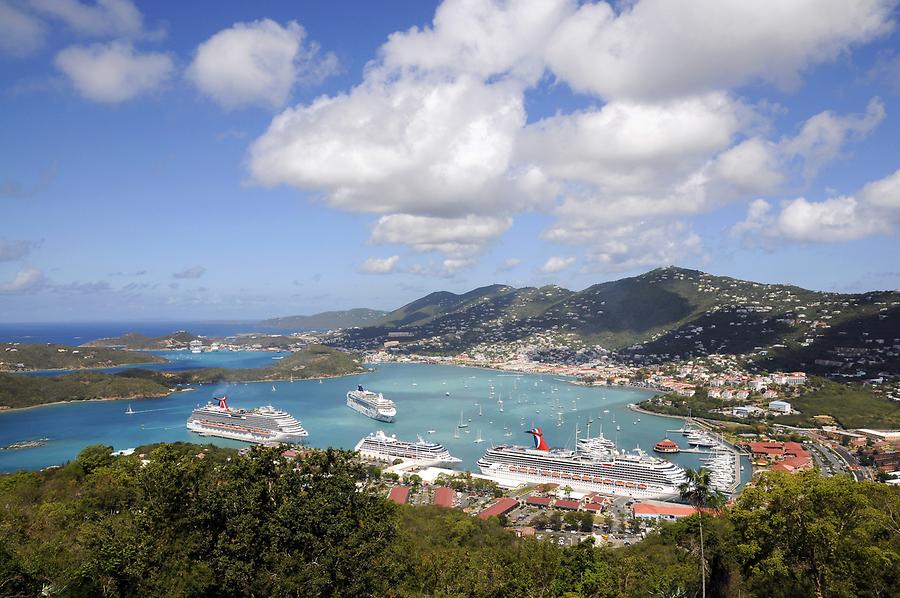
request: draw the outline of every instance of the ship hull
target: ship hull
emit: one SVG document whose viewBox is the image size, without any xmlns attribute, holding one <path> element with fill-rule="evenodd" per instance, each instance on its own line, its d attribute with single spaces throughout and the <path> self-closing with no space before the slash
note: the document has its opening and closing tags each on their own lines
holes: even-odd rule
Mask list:
<svg viewBox="0 0 900 598">
<path fill-rule="evenodd" d="M 395 416 L 381 413 L 375 409 L 364 406 L 349 398 L 346 405 L 358 413 L 375 420 L 387 423 L 393 423 Z"/>
<path fill-rule="evenodd" d="M 570 487 L 575 491 L 588 493 L 595 492 L 606 495 L 651 499 L 669 499 L 677 497 L 679 493 L 676 487 L 668 485 L 655 485 L 648 484 L 646 489 L 639 488 L 637 483 L 632 487 L 627 487 L 625 481 L 616 479 L 612 476 L 608 476 L 609 483 L 603 481 L 597 482 L 576 479 L 576 475 L 570 474 L 568 478 L 563 475 L 548 475 L 514 472 L 506 468 L 479 464 L 479 469 L 483 475 L 495 478 L 529 484 L 544 484 L 551 483 Z"/>
<path fill-rule="evenodd" d="M 305 435 L 287 434 L 282 432 L 260 433 L 230 429 L 212 424 L 195 421 L 190 421 L 186 424 L 188 430 L 203 436 L 214 436 L 258 444 L 277 443 L 283 443 L 300 444 L 305 440 Z"/>
</svg>

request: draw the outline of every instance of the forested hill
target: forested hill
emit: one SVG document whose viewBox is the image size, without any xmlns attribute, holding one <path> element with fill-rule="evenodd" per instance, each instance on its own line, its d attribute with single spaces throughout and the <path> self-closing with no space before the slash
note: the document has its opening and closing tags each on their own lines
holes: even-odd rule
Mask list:
<svg viewBox="0 0 900 598">
<path fill-rule="evenodd" d="M 888 349 L 900 342 L 900 293 L 889 291 L 849 294 L 812 291 L 793 286 L 752 282 L 674 267 L 657 269 L 639 276 L 598 284 L 578 292 L 555 286 L 517 288 L 501 285 L 482 287 L 463 294 L 436 292 L 407 304 L 361 330 L 347 331 L 341 342 L 354 348 L 376 348 L 393 332 L 408 335 L 403 346 L 410 351 L 452 353 L 467 350 L 484 343 L 510 343 L 542 337 L 559 339 L 561 345 L 597 345 L 628 354 L 650 356 L 662 359 L 720 353 L 745 353 L 768 348 L 769 357 L 798 365 L 825 359 L 839 348 Z M 887 368 L 900 368 L 900 362 L 885 351 L 873 351 L 872 361 Z"/>
<path fill-rule="evenodd" d="M 31 343 L 20 343 L 0 343 L 0 371 L 26 371 L 50 369 L 79 369 L 112 367 L 129 364 L 164 363 L 165 359 L 154 355 L 106 348 L 86 348 L 55 344 Z"/>
<path fill-rule="evenodd" d="M 275 318 L 262 321 L 260 325 L 268 328 L 310 330 L 329 330 L 370 325 L 386 314 L 384 311 L 364 308 L 358 308 L 342 311 L 330 311 L 309 315 L 300 315 Z"/>
<path fill-rule="evenodd" d="M 665 526 L 637 544 L 623 548 L 599 547 L 588 541 L 568 548 L 530 538 L 518 538 L 492 518 L 486 522 L 458 510 L 415 506 L 398 507 L 382 498 L 388 491 L 376 468 L 360 464 L 349 452 L 310 450 L 291 461 L 277 448 L 257 448 L 242 457 L 235 450 L 189 444 L 138 447 L 133 455 L 113 458 L 110 447 L 89 446 L 74 461 L 54 470 L 0 475 L 0 595 L 15 597 L 46 595 L 83 596 L 389 596 L 397 598 L 433 596 L 510 597 L 684 597 L 701 595 L 698 516 Z M 900 585 L 900 492 L 897 488 L 840 477 L 823 477 L 812 471 L 797 475 L 767 474 L 717 516 L 703 515 L 708 597 L 893 596 Z"/>
</svg>

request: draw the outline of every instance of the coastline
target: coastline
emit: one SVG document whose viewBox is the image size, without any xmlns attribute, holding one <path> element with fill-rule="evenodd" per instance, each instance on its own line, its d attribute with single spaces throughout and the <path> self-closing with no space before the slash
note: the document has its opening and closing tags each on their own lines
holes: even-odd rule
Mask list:
<svg viewBox="0 0 900 598">
<path fill-rule="evenodd" d="M 170 360 L 163 359 L 163 361 L 155 362 L 149 362 L 127 363 L 104 366 L 88 366 L 64 368 L 31 369 L 19 370 L 10 370 L 6 369 L 0 370 L 0 373 L 19 374 L 29 375 L 30 374 L 51 374 L 58 371 L 60 376 L 66 373 L 84 372 L 96 371 L 102 373 L 102 370 L 133 367 L 138 368 L 142 366 L 153 365 L 161 365 L 167 363 L 171 363 Z"/>
<path fill-rule="evenodd" d="M 77 403 L 112 401 L 143 400 L 141 399 L 160 399 L 168 397 L 176 393 L 170 392 L 164 395 L 135 395 L 127 397 L 95 398 L 57 401 L 21 407 L 11 407 L 4 409 L 0 409 L 0 418 L 4 414 L 29 410 L 50 406 Z"/>
<path fill-rule="evenodd" d="M 45 407 L 75 403 L 97 402 L 106 401 L 122 401 L 148 399 L 163 399 L 182 391 L 179 389 L 163 395 L 136 395 L 125 397 L 98 398 L 57 401 L 32 405 L 21 407 L 11 407 L 4 409 L 0 409 L 0 417 L 4 414 Z M 345 377 L 371 373 L 373 370 L 369 369 L 364 371 L 341 374 L 327 375 L 317 376 L 305 378 L 295 378 L 294 381 L 299 381 L 320 380 Z M 229 381 L 228 384 L 242 384 L 259 383 L 282 382 L 290 382 L 290 378 L 275 378 L 271 379 Z M 197 387 L 202 387 L 210 383 L 200 383 L 193 385 Z"/>
</svg>

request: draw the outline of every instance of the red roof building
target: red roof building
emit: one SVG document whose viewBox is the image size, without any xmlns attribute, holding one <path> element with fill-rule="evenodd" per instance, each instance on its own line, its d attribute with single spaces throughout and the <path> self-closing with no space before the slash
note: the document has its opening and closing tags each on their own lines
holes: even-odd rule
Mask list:
<svg viewBox="0 0 900 598">
<path fill-rule="evenodd" d="M 517 500 L 505 497 L 499 499 L 493 504 L 480 512 L 478 516 L 480 519 L 485 520 L 492 516 L 498 516 L 507 513 L 517 507 L 519 504 Z"/>
<path fill-rule="evenodd" d="M 697 513 L 693 506 L 680 504 L 656 502 L 653 502 L 643 502 L 635 503 L 632 507 L 633 514 L 636 518 L 653 519 L 665 519 L 672 520 L 692 515 Z M 715 513 L 710 509 L 705 509 L 704 512 Z"/>
<path fill-rule="evenodd" d="M 525 498 L 526 504 L 544 507 L 549 506 L 551 501 L 550 497 L 533 495 L 530 495 Z"/>
<path fill-rule="evenodd" d="M 574 510 L 579 510 L 580 502 L 576 500 L 562 499 L 558 499 L 554 504 L 555 507 L 563 509 Z"/>
<path fill-rule="evenodd" d="M 444 486 L 442 486 L 435 489 L 434 494 L 433 504 L 447 508 L 452 508 L 454 505 L 456 492 L 451 488 Z"/>
<path fill-rule="evenodd" d="M 603 507 L 602 503 L 592 502 L 587 502 L 584 506 L 584 510 L 595 513 L 601 511 Z"/>
<path fill-rule="evenodd" d="M 406 486 L 394 486 L 390 491 L 388 496 L 388 500 L 392 501 L 399 505 L 406 504 L 409 498 L 410 488 Z"/>
</svg>

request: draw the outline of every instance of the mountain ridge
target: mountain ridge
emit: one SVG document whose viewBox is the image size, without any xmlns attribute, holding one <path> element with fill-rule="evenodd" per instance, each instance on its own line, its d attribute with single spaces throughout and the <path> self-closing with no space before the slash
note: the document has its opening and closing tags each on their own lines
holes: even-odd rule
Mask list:
<svg viewBox="0 0 900 598">
<path fill-rule="evenodd" d="M 483 286 L 461 294 L 440 290 L 401 306 L 367 326 L 345 332 L 336 342 L 351 349 L 374 349 L 380 347 L 391 332 L 406 332 L 401 351 L 447 355 L 484 349 L 492 345 L 540 342 L 577 347 L 598 346 L 637 360 L 657 361 L 697 357 L 713 353 L 754 354 L 754 358 L 773 367 L 792 367 L 846 373 L 855 364 L 834 352 L 862 355 L 866 372 L 900 371 L 900 362 L 893 347 L 900 342 L 900 293 L 893 291 L 872 291 L 861 293 L 841 293 L 808 290 L 794 285 L 759 283 L 677 267 L 657 268 L 640 275 L 592 285 L 579 292 L 554 285 L 518 288 L 500 284 Z"/>
</svg>

